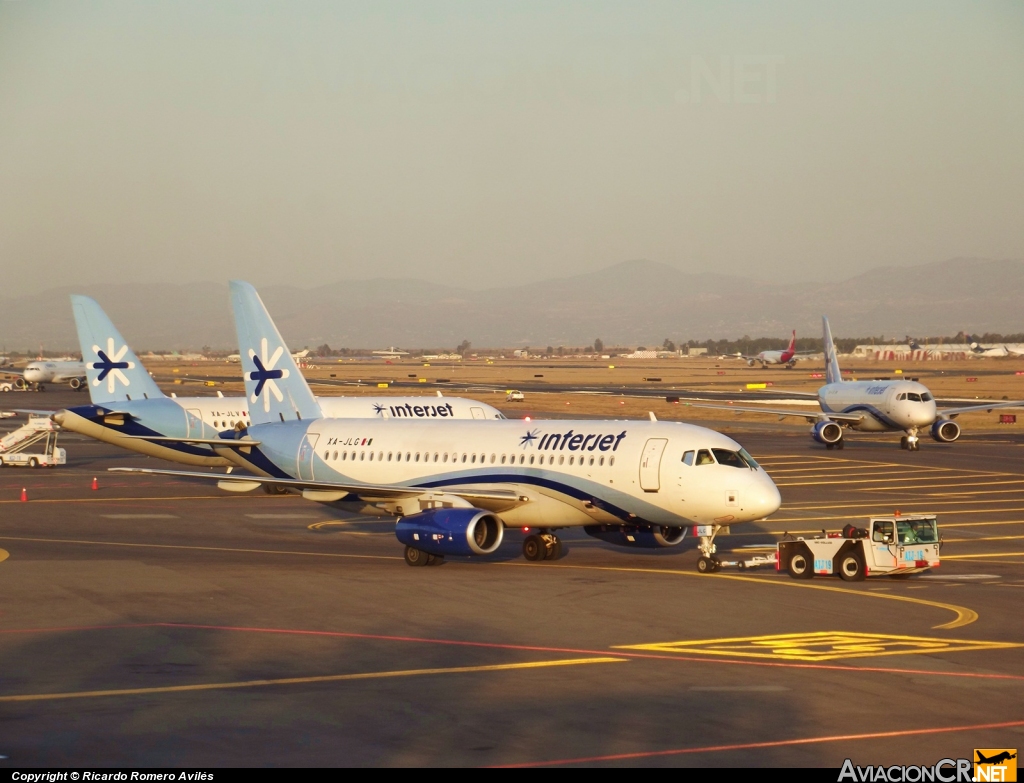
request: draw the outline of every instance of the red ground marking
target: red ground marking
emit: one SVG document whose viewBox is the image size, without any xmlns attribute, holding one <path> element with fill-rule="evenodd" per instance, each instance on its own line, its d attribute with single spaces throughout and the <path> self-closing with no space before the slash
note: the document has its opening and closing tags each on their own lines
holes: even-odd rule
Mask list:
<svg viewBox="0 0 1024 783">
<path fill-rule="evenodd" d="M 740 660 L 713 657 L 644 653 L 615 649 L 600 650 L 482 642 L 347 632 L 226 626 L 201 624 L 156 622 L 135 624 L 17 629 L 0 629 L 0 634 L 41 633 L 142 628 L 158 628 L 225 631 L 234 632 L 374 640 L 493 649 L 622 657 L 641 660 L 656 660 L 770 668 L 822 670 L 855 673 L 878 673 L 1024 681 L 1024 675 L 989 673 L 936 671 L 880 667 L 858 667 L 826 664 Z"/>
<path fill-rule="evenodd" d="M 819 737 L 726 745 L 606 755 L 568 759 L 500 765 L 495 765 L 499 768 L 519 768 L 553 766 L 583 763 L 591 763 L 693 754 L 805 745 L 844 741 L 899 737 L 1015 727 L 1024 726 L 1024 720 L 1007 722 L 948 727 L 942 727 Z"/>
</svg>

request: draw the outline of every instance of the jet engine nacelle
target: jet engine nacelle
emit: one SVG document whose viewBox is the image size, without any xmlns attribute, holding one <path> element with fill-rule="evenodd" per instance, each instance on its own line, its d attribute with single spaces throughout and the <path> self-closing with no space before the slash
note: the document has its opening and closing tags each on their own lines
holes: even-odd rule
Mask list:
<svg viewBox="0 0 1024 783">
<path fill-rule="evenodd" d="M 939 442 L 948 443 L 956 441 L 961 434 L 961 430 L 958 424 L 951 420 L 947 419 L 939 419 L 934 422 L 931 428 L 931 435 L 933 439 Z"/>
<path fill-rule="evenodd" d="M 14 387 L 20 390 L 25 390 L 28 388 L 28 384 L 23 377 L 18 377 L 14 382 Z"/>
<path fill-rule="evenodd" d="M 675 546 L 681 543 L 686 535 L 686 528 L 662 526 L 641 527 L 628 525 L 591 525 L 584 527 L 584 531 L 592 537 L 620 546 L 644 548 L 658 548 Z"/>
<path fill-rule="evenodd" d="M 77 391 L 83 387 L 85 383 L 85 379 L 76 377 L 70 379 L 69 384 L 70 388 Z"/>
<path fill-rule="evenodd" d="M 429 510 L 401 518 L 396 525 L 396 535 L 399 541 L 408 546 L 437 556 L 454 555 L 485 555 L 495 552 L 502 542 L 504 530 L 503 524 L 493 513 L 475 508 L 442 508 Z"/>
<path fill-rule="evenodd" d="M 842 439 L 842 429 L 840 425 L 832 421 L 819 421 L 812 426 L 811 434 L 815 441 L 825 444 L 834 444 L 838 442 Z"/>
<path fill-rule="evenodd" d="M 748 360 L 747 363 L 749 367 L 751 367 L 755 366 L 755 360 Z"/>
</svg>

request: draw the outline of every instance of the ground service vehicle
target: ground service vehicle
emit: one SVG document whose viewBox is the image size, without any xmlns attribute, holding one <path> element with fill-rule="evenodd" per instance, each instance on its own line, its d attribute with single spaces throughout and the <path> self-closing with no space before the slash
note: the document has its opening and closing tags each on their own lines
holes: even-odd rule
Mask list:
<svg viewBox="0 0 1024 783">
<path fill-rule="evenodd" d="M 786 569 L 792 578 L 809 579 L 816 575 L 837 575 L 845 581 L 861 581 L 867 576 L 884 575 L 903 577 L 939 566 L 941 542 L 935 515 L 897 515 L 871 518 L 867 529 L 847 525 L 841 533 L 830 533 L 809 538 L 799 538 L 778 542 L 776 569 Z"/>
<path fill-rule="evenodd" d="M 515 390 L 507 390 L 506 402 L 520 402 L 524 401 L 525 397 L 521 391 Z"/>
<path fill-rule="evenodd" d="M 30 416 L 28 421 L 18 429 L 3 436 L 0 440 L 0 467 L 10 465 L 21 465 L 31 467 L 52 467 L 66 464 L 66 453 L 64 449 L 57 447 L 58 430 L 48 416 Z M 28 448 L 41 442 L 43 446 L 42 452 L 28 451 Z"/>
</svg>

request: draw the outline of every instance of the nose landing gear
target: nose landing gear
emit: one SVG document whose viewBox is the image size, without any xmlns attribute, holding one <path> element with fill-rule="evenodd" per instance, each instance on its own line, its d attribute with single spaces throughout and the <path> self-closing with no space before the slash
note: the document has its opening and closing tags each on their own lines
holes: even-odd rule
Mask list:
<svg viewBox="0 0 1024 783">
<path fill-rule="evenodd" d="M 701 554 L 697 563 L 697 568 L 700 573 L 713 573 L 717 571 L 721 568 L 721 561 L 716 555 L 716 547 L 714 543 L 714 539 L 722 528 L 721 524 L 712 526 L 710 535 L 700 535 L 699 540 L 698 549 Z"/>
<path fill-rule="evenodd" d="M 918 428 L 914 427 L 906 431 L 908 435 L 901 437 L 901 449 L 913 451 L 917 451 L 920 449 L 920 445 L 918 435 Z"/>
</svg>

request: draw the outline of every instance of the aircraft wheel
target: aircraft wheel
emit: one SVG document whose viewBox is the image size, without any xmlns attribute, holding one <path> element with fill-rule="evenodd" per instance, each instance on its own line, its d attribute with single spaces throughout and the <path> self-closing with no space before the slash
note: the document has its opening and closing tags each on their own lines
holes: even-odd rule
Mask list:
<svg viewBox="0 0 1024 783">
<path fill-rule="evenodd" d="M 835 447 L 840 450 L 844 449 L 844 439 L 841 438 L 840 440 L 836 442 Z"/>
<path fill-rule="evenodd" d="M 701 573 L 711 573 L 715 571 L 714 565 L 709 558 L 702 556 L 697 560 L 697 570 Z"/>
<path fill-rule="evenodd" d="M 444 564 L 444 556 L 438 555 L 427 554 L 427 559 L 426 566 L 436 566 Z"/>
<path fill-rule="evenodd" d="M 4 467 L 6 465 L 2 456 L 0 456 L 0 468 Z"/>
<path fill-rule="evenodd" d="M 404 555 L 406 563 L 410 566 L 418 567 L 428 565 L 428 560 L 431 556 L 427 553 L 409 546 L 406 546 Z"/>
<path fill-rule="evenodd" d="M 712 566 L 712 572 L 718 572 L 722 568 L 720 559 L 717 556 L 713 555 L 709 558 Z"/>
<path fill-rule="evenodd" d="M 812 559 L 808 550 L 804 547 L 791 555 L 787 564 L 787 570 L 790 576 L 795 579 L 811 579 L 814 575 Z"/>
<path fill-rule="evenodd" d="M 561 558 L 563 554 L 563 548 L 561 540 L 557 536 L 553 536 L 553 541 L 551 546 L 546 555 L 546 560 L 557 560 Z"/>
<path fill-rule="evenodd" d="M 858 581 L 863 581 L 865 577 L 865 564 L 859 552 L 853 551 L 846 553 L 841 557 L 838 570 L 842 580 L 851 582 Z"/>
<path fill-rule="evenodd" d="M 920 449 L 920 444 L 919 440 L 915 440 L 909 444 L 910 446 L 910 450 L 915 451 L 919 451 Z"/>
<path fill-rule="evenodd" d="M 540 561 L 546 558 L 547 553 L 547 549 L 546 545 L 538 535 L 528 535 L 523 542 L 523 554 L 525 559 L 529 561 Z"/>
<path fill-rule="evenodd" d="M 908 448 L 908 439 L 906 436 L 902 436 L 904 437 L 901 437 L 900 445 L 901 449 L 907 450 Z"/>
</svg>

